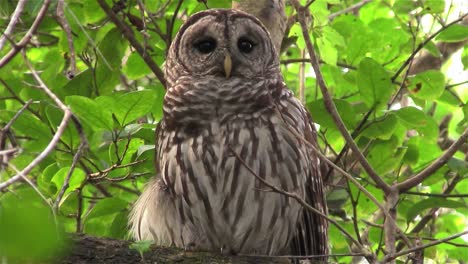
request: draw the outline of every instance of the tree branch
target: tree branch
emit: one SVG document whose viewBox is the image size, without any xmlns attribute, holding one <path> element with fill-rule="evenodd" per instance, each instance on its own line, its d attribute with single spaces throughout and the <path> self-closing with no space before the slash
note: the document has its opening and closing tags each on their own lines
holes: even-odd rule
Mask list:
<svg viewBox="0 0 468 264">
<path fill-rule="evenodd" d="M 162 85 L 166 88 L 166 83 L 165 79 L 164 74 L 157 64 L 153 60 L 149 54 L 140 44 L 136 39 L 133 31 L 125 22 L 120 20 L 110 6 L 103 0 L 97 0 L 99 4 L 104 11 L 127 39 L 130 43 L 137 51 L 143 59 L 148 66 L 156 76 Z"/>
<path fill-rule="evenodd" d="M 19 43 L 15 44 L 14 45 L 12 49 L 2 58 L 0 60 L 0 68 L 1 68 L 7 64 L 12 58 L 16 56 L 18 52 L 22 50 L 29 42 L 32 37 L 35 33 L 46 14 L 46 13 L 51 2 L 51 0 L 44 0 L 44 2 L 41 7 L 35 19 L 30 28 L 26 34 L 21 40 Z M 9 36 L 4 36 L 7 37 Z"/>
<path fill-rule="evenodd" d="M 22 12 L 23 12 L 25 4 L 27 0 L 19 0 L 14 12 L 12 15 L 9 23 L 2 35 L 0 37 L 0 50 L 2 50 L 7 40 L 11 35 L 15 27 L 18 22 Z"/>
<path fill-rule="evenodd" d="M 461 145 L 465 143 L 468 139 L 468 128 L 466 128 L 462 135 L 437 159 L 431 164 L 417 174 L 400 183 L 398 183 L 394 186 L 401 192 L 405 192 L 419 184 L 441 167 L 452 157 Z"/>
<path fill-rule="evenodd" d="M 69 70 L 66 72 L 66 76 L 70 79 L 72 79 L 76 74 L 77 69 L 76 66 L 76 55 L 73 40 L 72 32 L 69 24 L 65 16 L 64 11 L 64 4 L 65 6 L 64 0 L 58 0 L 56 12 L 59 24 L 60 24 L 64 31 L 65 31 L 69 49 L 69 57 L 70 63 Z"/>
<path fill-rule="evenodd" d="M 386 255 L 382 261 L 382 263 L 387 263 L 392 260 L 400 256 L 406 255 L 417 251 L 423 249 L 434 246 L 459 237 L 468 234 L 468 230 L 460 233 L 450 236 L 446 238 L 435 241 L 425 244 L 411 248 L 407 250 L 401 251 L 397 253 L 393 254 Z"/>
</svg>

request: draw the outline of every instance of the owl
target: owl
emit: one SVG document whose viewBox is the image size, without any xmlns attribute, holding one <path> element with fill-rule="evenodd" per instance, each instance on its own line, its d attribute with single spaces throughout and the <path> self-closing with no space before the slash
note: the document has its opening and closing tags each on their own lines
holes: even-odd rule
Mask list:
<svg viewBox="0 0 468 264">
<path fill-rule="evenodd" d="M 318 159 L 304 141 L 316 144 L 316 135 L 309 113 L 286 86 L 281 75 L 278 56 L 268 32 L 258 19 L 244 12 L 228 9 L 212 9 L 194 14 L 184 24 L 171 44 L 166 61 L 166 75 L 168 87 L 163 103 L 163 116 L 156 129 L 156 154 L 155 162 L 158 175 L 150 181 L 134 206 L 130 220 L 132 235 L 138 240 L 154 240 L 157 245 L 182 247 L 188 250 L 216 251 L 228 254 L 297 255 L 320 255 L 328 253 L 327 221 L 321 216 L 305 210 L 296 200 L 272 191 L 260 181 L 258 177 L 283 190 L 297 194 L 318 210 L 325 214 L 326 210 Z"/>
</svg>

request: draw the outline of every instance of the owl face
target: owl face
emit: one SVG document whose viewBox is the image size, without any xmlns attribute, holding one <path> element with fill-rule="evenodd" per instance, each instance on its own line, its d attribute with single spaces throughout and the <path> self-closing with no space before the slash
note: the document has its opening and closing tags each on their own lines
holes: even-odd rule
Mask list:
<svg viewBox="0 0 468 264">
<path fill-rule="evenodd" d="M 268 32 L 256 18 L 243 12 L 227 9 L 214 9 L 196 13 L 182 26 L 171 47 L 167 61 L 174 61 L 179 65 L 168 65 L 168 67 L 181 65 L 181 69 L 177 70 L 176 76 L 168 76 L 168 79 L 176 78 L 182 75 L 187 75 L 201 77 L 206 76 L 224 78 L 233 78 L 237 77 L 248 78 L 264 77 L 268 75 L 271 68 L 277 68 L 278 60 Z"/>
</svg>

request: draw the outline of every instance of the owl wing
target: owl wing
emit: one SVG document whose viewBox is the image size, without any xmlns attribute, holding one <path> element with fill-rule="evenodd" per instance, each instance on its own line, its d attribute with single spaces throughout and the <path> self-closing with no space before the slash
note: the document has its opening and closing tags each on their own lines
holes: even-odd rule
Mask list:
<svg viewBox="0 0 468 264">
<path fill-rule="evenodd" d="M 329 251 L 328 248 L 328 221 L 323 217 L 309 210 L 303 209 L 304 210 L 297 226 L 296 234 L 292 241 L 291 248 L 291 254 L 296 255 L 327 255 Z M 279 109 L 283 116 L 288 116 L 291 118 L 283 118 L 289 127 L 301 135 L 308 142 L 314 146 L 318 147 L 317 140 L 317 134 L 310 115 L 307 110 L 297 98 L 295 98 L 289 90 L 283 89 L 282 95 L 280 100 Z M 309 169 L 307 175 L 305 190 L 305 201 L 312 206 L 326 215 L 327 210 L 326 201 L 324 196 L 322 175 L 320 169 L 320 161 L 314 151 L 309 148 L 307 152 L 309 154 L 307 158 L 309 163 Z M 326 257 L 317 259 L 316 257 L 313 261 L 326 262 Z"/>
</svg>

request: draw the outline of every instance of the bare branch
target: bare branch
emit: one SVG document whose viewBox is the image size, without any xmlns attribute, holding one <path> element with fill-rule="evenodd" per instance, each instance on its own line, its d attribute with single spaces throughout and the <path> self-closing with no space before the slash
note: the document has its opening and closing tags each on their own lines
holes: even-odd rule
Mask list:
<svg viewBox="0 0 468 264">
<path fill-rule="evenodd" d="M 468 198 L 468 194 L 439 194 L 427 193 L 415 192 L 407 191 L 403 193 L 406 194 L 420 196 L 435 197 L 450 198 Z"/>
<path fill-rule="evenodd" d="M 56 212 L 57 212 L 61 201 L 66 190 L 69 186 L 69 182 L 73 173 L 74 170 L 83 152 L 87 145 L 86 141 L 81 141 L 77 151 L 74 156 L 70 168 L 67 173 L 66 177 L 62 186 L 56 198 L 52 208 Z"/>
<path fill-rule="evenodd" d="M 1 129 L 2 133 L 3 133 L 9 130 L 13 124 L 19 117 L 29 106 L 32 102 L 32 99 L 30 99 L 19 109 L 8 123 Z"/>
<path fill-rule="evenodd" d="M 0 68 L 1 68 L 5 65 L 21 50 L 27 45 L 32 37 L 35 33 L 43 19 L 44 18 L 47 11 L 51 2 L 51 0 L 44 0 L 44 2 L 41 7 L 35 19 L 30 28 L 26 34 L 20 41 L 19 43 L 15 44 L 11 50 L 2 58 L 0 60 Z"/>
<path fill-rule="evenodd" d="M 382 263 L 387 263 L 392 260 L 400 256 L 406 255 L 417 251 L 423 249 L 431 247 L 440 244 L 467 234 L 468 234 L 468 230 L 460 233 L 450 236 L 446 238 L 435 241 L 408 249 L 408 250 L 401 251 L 394 254 L 392 254 L 386 255 L 382 261 Z"/>
<path fill-rule="evenodd" d="M 72 79 L 76 74 L 77 69 L 76 66 L 76 55 L 73 40 L 72 32 L 69 24 L 65 16 L 64 11 L 64 4 L 65 6 L 64 0 L 58 0 L 56 12 L 58 20 L 59 23 L 64 30 L 66 34 L 68 44 L 69 52 L 69 56 L 70 64 L 69 69 L 66 73 L 66 76 L 70 79 Z"/>
<path fill-rule="evenodd" d="M 468 139 L 468 128 L 466 128 L 462 135 L 437 159 L 431 164 L 417 174 L 400 183 L 396 184 L 395 186 L 400 192 L 404 192 L 414 187 L 419 184 L 441 167 L 452 157 L 461 145 L 465 143 Z"/>
<path fill-rule="evenodd" d="M 0 50 L 2 50 L 7 40 L 11 35 L 15 27 L 19 20 L 27 0 L 19 0 L 14 12 L 12 15 L 9 23 L 2 35 L 0 37 Z"/>
<path fill-rule="evenodd" d="M 178 2 L 171 19 L 169 25 L 167 25 L 167 33 L 166 31 L 167 39 L 167 47 L 169 47 L 172 41 L 172 34 L 174 25 L 181 6 L 184 0 L 178 0 Z"/>
<path fill-rule="evenodd" d="M 399 194 L 397 189 L 392 186 L 392 191 L 385 196 L 386 203 L 385 206 L 385 211 L 390 215 L 385 218 L 384 227 L 385 243 L 387 254 L 394 254 L 396 251 L 396 226 L 390 219 L 396 220 L 396 206 L 398 202 L 399 198 Z M 390 263 L 394 263 L 391 260 Z"/>
<path fill-rule="evenodd" d="M 51 206 L 51 205 L 49 201 L 45 196 L 38 188 L 26 175 L 21 173 L 13 164 L 9 163 L 8 166 L 14 170 L 17 175 L 18 175 L 33 188 L 36 193 L 40 196 L 45 203 L 46 205 Z"/>
<path fill-rule="evenodd" d="M 0 192 L 12 184 L 22 179 L 23 175 L 27 175 L 35 167 L 45 158 L 46 158 L 55 147 L 59 141 L 61 136 L 64 132 L 72 116 L 70 111 L 65 111 L 61 122 L 57 130 L 52 139 L 43 151 L 31 162 L 21 171 L 14 176 L 10 178 L 4 182 L 0 183 Z"/>
</svg>

